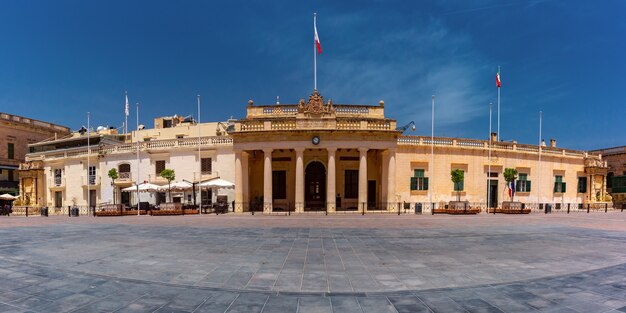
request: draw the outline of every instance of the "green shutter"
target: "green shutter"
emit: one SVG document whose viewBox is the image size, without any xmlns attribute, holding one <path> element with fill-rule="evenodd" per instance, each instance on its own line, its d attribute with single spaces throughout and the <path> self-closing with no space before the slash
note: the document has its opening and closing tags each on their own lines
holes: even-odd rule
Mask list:
<svg viewBox="0 0 626 313">
<path fill-rule="evenodd" d="M 423 179 L 423 190 L 428 190 L 428 178 L 426 177 L 424 178 Z"/>
<path fill-rule="evenodd" d="M 410 190 L 417 190 L 417 178 L 415 177 L 411 177 L 410 184 Z"/>
<path fill-rule="evenodd" d="M 424 177 L 424 169 L 415 169 L 414 172 L 414 177 Z"/>
<path fill-rule="evenodd" d="M 459 191 L 463 191 L 464 189 L 464 180 L 460 182 L 459 185 Z"/>
<path fill-rule="evenodd" d="M 517 180 L 515 188 L 516 190 L 516 192 L 520 192 L 521 186 L 520 181 L 521 183 L 521 180 Z"/>
<path fill-rule="evenodd" d="M 561 183 L 562 185 L 562 192 L 565 193 L 566 191 L 566 183 L 565 182 Z"/>
<path fill-rule="evenodd" d="M 558 189 L 559 184 L 560 183 L 556 182 L 554 184 L 553 192 L 556 193 Z"/>
<path fill-rule="evenodd" d="M 531 182 L 532 181 L 528 180 L 526 182 L 526 190 L 527 192 L 531 192 Z"/>
</svg>

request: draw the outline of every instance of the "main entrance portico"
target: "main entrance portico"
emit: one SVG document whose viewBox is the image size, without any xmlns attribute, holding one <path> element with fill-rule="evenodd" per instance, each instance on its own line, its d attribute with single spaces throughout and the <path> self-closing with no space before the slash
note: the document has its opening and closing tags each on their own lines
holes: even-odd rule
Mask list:
<svg viewBox="0 0 626 313">
<path fill-rule="evenodd" d="M 306 103 L 302 99 L 298 105 L 280 105 L 256 106 L 250 100 L 247 110 L 247 117 L 237 122 L 233 136 L 235 155 L 235 211 L 239 213 L 253 210 L 267 213 L 283 211 L 299 212 L 314 211 L 325 211 L 332 213 L 341 210 L 359 212 L 363 210 L 392 210 L 396 209 L 395 182 L 395 154 L 398 134 L 394 120 L 384 118 L 384 105 L 383 101 L 377 106 L 355 105 L 334 105 L 330 99 L 326 104 L 318 92 L 314 91 Z M 368 184 L 370 198 L 368 203 Z"/>
</svg>

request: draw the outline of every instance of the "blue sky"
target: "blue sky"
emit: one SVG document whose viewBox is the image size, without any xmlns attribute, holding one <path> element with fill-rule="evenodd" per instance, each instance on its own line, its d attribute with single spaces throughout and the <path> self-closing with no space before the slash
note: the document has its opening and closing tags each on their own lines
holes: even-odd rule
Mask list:
<svg viewBox="0 0 626 313">
<path fill-rule="evenodd" d="M 623 91 L 626 86 L 626 0 L 591 1 L 157 1 L 33 1 L 7 0 L 0 2 L 0 111 L 56 122 L 76 129 L 86 123 L 86 112 L 91 111 L 92 125 L 120 126 L 123 121 L 124 91 L 128 90 L 131 103 L 141 102 L 140 123 L 152 126 L 152 117 L 177 114 L 188 115 L 196 113 L 196 94 L 202 95 L 202 121 L 219 121 L 244 117 L 248 98 L 259 104 L 271 104 L 279 95 L 282 103 L 294 103 L 310 94 L 313 88 L 312 13 L 318 12 L 318 29 L 324 53 L 318 58 L 318 90 L 335 103 L 375 104 L 385 99 L 387 115 L 402 124 L 415 120 L 418 135 L 430 135 L 430 96 L 436 94 L 436 135 L 487 139 L 490 100 L 494 103 L 494 131 L 497 93 L 494 80 L 498 65 L 502 65 L 501 139 L 537 143 L 539 110 L 544 111 L 543 138 L 556 138 L 560 147 L 588 149 L 626 144 L 626 97 Z M 135 122 L 134 108 L 129 120 Z"/>
</svg>

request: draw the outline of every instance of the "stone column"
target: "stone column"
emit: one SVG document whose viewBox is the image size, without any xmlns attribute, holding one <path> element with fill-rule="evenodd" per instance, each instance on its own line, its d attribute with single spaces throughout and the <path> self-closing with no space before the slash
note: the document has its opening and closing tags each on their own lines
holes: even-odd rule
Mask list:
<svg viewBox="0 0 626 313">
<path fill-rule="evenodd" d="M 264 213 L 271 213 L 273 208 L 272 189 L 272 153 L 273 149 L 269 148 L 267 149 L 263 149 L 264 155 L 264 186 L 263 184 L 264 191 L 263 195 L 264 199 L 263 200 Z"/>
<path fill-rule="evenodd" d="M 388 163 L 387 168 L 388 166 L 387 187 L 387 194 L 388 210 L 393 211 L 398 210 L 397 206 L 395 194 L 395 187 L 396 165 L 396 154 L 395 149 L 388 149 Z"/>
<path fill-rule="evenodd" d="M 244 192 L 243 179 L 242 154 L 242 150 L 236 150 L 235 153 L 235 209 L 234 207 L 235 213 L 239 214 L 243 212 L 243 201 L 244 203 L 243 196 Z"/>
<path fill-rule="evenodd" d="M 383 209 L 387 209 L 387 203 L 392 201 L 389 195 L 388 190 L 388 181 L 389 153 L 388 149 L 381 152 L 382 161 L 381 166 L 381 197 L 380 201 Z"/>
<path fill-rule="evenodd" d="M 328 155 L 327 176 L 327 194 L 326 198 L 327 206 L 327 211 L 333 213 L 336 211 L 336 197 L 335 199 L 336 191 L 336 164 L 335 160 L 336 148 L 327 148 Z"/>
<path fill-rule="evenodd" d="M 304 148 L 295 148 L 296 154 L 296 160 L 295 183 L 295 212 L 299 213 L 304 211 L 304 183 L 305 185 L 304 178 L 304 173 L 303 156 Z"/>
<path fill-rule="evenodd" d="M 362 147 L 358 149 L 360 153 L 359 162 L 359 170 L 358 193 L 358 206 L 359 210 L 363 210 L 363 203 L 365 203 L 365 209 L 367 209 L 367 154 L 368 148 Z"/>
<path fill-rule="evenodd" d="M 248 168 L 249 162 L 249 152 L 243 151 L 241 155 L 242 177 L 242 189 L 243 196 L 242 194 L 243 203 L 242 207 L 243 211 L 248 210 L 249 212 L 250 208 L 249 185 L 249 166 Z"/>
</svg>

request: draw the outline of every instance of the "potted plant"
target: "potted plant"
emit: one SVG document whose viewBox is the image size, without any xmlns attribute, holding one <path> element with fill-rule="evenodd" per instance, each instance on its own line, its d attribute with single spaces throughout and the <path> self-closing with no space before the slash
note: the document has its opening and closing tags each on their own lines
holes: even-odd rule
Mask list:
<svg viewBox="0 0 626 313">
<path fill-rule="evenodd" d="M 160 176 L 168 181 L 168 190 L 170 201 L 171 202 L 172 202 L 171 191 L 171 180 L 172 182 L 175 178 L 175 171 L 171 169 L 164 169 L 160 174 Z"/>
<path fill-rule="evenodd" d="M 462 189 L 461 185 L 464 180 L 464 171 L 460 169 L 455 169 L 451 171 L 451 180 L 454 184 L 454 188 L 456 192 L 457 197 L 456 201 L 450 201 L 448 207 L 449 212 L 458 213 L 457 211 L 461 210 L 466 213 L 468 209 L 470 209 L 467 201 L 461 201 L 460 198 Z"/>
<path fill-rule="evenodd" d="M 113 188 L 113 203 L 115 206 L 116 202 L 116 195 L 115 180 L 120 177 L 119 176 L 117 171 L 115 168 L 111 168 L 108 173 L 108 177 L 111 178 L 112 182 L 111 184 Z"/>
</svg>

